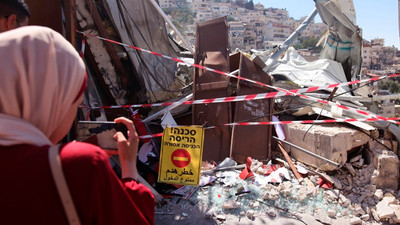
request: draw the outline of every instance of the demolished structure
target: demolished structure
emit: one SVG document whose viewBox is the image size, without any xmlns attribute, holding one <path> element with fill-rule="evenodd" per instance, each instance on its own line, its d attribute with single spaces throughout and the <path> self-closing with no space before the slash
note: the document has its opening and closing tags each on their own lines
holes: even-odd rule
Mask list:
<svg viewBox="0 0 400 225">
<path fill-rule="evenodd" d="M 79 121 L 108 121 L 122 115 L 133 119 L 140 136 L 154 136 L 141 141 L 139 153 L 139 170 L 142 182 L 152 188 L 157 200 L 166 204 L 157 208 L 161 215 L 156 221 L 162 223 L 171 211 L 176 198 L 193 202 L 208 220 L 227 222 L 226 214 L 253 220 L 258 216 L 276 217 L 276 213 L 294 215 L 302 213 L 312 214 L 317 221 L 330 224 L 337 220 L 353 224 L 369 221 L 400 223 L 399 180 L 399 145 L 400 137 L 399 118 L 385 118 L 370 111 L 371 105 L 360 102 L 358 98 L 373 98 L 366 95 L 361 97 L 358 90 L 362 84 L 396 76 L 396 74 L 367 80 L 356 80 L 361 70 L 361 35 L 355 21 L 355 13 L 352 1 L 330 0 L 316 1 L 316 8 L 301 26 L 305 26 L 318 12 L 328 29 L 320 59 L 309 63 L 297 53 L 290 43 L 300 29 L 272 53 L 255 51 L 248 53 L 240 51 L 230 54 L 227 22 L 225 17 L 197 24 L 195 46 L 184 46 L 182 37 L 174 27 L 169 25 L 157 5 L 147 0 L 105 0 L 99 1 L 78 0 L 69 2 L 76 10 L 76 48 L 83 53 L 88 70 L 88 86 Z M 160 151 L 160 139 L 152 134 L 162 133 L 162 125 L 199 125 L 205 127 L 203 158 L 204 170 L 198 187 L 180 187 L 156 182 Z M 78 137 L 85 138 L 79 130 L 84 129 L 79 122 L 76 126 Z M 241 180 L 240 175 L 243 168 L 250 175 Z M 113 165 L 118 168 L 118 158 L 112 158 Z"/>
</svg>

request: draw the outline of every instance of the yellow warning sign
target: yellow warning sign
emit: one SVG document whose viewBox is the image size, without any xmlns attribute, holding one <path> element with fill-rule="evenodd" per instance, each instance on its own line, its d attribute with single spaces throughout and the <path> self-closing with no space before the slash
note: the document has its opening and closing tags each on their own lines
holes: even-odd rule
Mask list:
<svg viewBox="0 0 400 225">
<path fill-rule="evenodd" d="M 185 127 L 166 127 L 163 133 L 161 146 L 160 167 L 158 177 L 158 182 L 186 185 L 198 185 L 200 177 L 200 169 L 202 160 L 203 146 L 204 130 L 202 127 L 190 126 Z"/>
</svg>

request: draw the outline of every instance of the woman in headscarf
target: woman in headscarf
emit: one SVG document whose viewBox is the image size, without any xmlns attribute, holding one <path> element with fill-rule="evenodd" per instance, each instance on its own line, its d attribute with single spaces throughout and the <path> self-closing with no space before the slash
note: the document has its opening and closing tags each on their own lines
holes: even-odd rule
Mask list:
<svg viewBox="0 0 400 225">
<path fill-rule="evenodd" d="M 0 178 L 0 218 L 2 224 L 69 224 L 51 173 L 48 158 L 49 147 L 58 143 L 68 132 L 76 115 L 78 105 L 81 104 L 86 84 L 85 66 L 76 50 L 58 33 L 48 28 L 35 26 L 28 26 L 5 32 L 0 34 Z M 137 177 L 136 160 L 138 144 L 138 136 L 131 120 L 119 118 L 116 122 L 125 124 L 129 132 L 128 140 L 119 132 L 114 136 L 118 143 L 122 174 L 122 181 L 117 177 L 110 166 L 107 155 L 99 147 L 81 142 L 73 142 L 60 146 L 60 155 L 62 167 L 71 196 L 81 224 L 154 224 L 154 196 L 145 186 L 136 182 Z"/>
</svg>

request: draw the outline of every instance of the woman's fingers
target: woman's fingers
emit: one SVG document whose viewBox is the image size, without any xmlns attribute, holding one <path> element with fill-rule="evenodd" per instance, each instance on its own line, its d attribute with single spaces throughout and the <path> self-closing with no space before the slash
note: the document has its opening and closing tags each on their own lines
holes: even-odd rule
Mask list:
<svg viewBox="0 0 400 225">
<path fill-rule="evenodd" d="M 121 133 L 123 132 L 119 132 L 119 131 L 115 133 L 113 137 L 117 142 L 120 142 L 126 140 L 125 136 Z"/>
<path fill-rule="evenodd" d="M 118 123 L 122 123 L 127 127 L 128 131 L 128 139 L 138 139 L 138 136 L 136 130 L 134 126 L 133 121 L 130 120 L 124 117 L 119 117 L 114 120 L 114 122 Z"/>
</svg>

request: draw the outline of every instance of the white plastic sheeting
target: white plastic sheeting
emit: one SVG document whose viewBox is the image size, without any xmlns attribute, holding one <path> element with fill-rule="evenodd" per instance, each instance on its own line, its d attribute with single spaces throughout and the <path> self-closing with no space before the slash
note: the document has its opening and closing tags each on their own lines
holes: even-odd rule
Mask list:
<svg viewBox="0 0 400 225">
<path fill-rule="evenodd" d="M 346 77 L 344 73 L 343 69 L 340 63 L 327 59 L 321 59 L 311 62 L 309 62 L 299 55 L 293 47 L 289 47 L 287 51 L 283 58 L 278 60 L 271 68 L 269 74 L 277 79 L 281 79 L 278 75 L 284 76 L 288 80 L 292 81 L 300 86 L 305 87 L 321 86 L 338 83 L 342 83 L 346 82 Z M 348 86 L 344 86 L 338 88 L 337 93 L 339 94 L 350 90 Z"/>
</svg>

